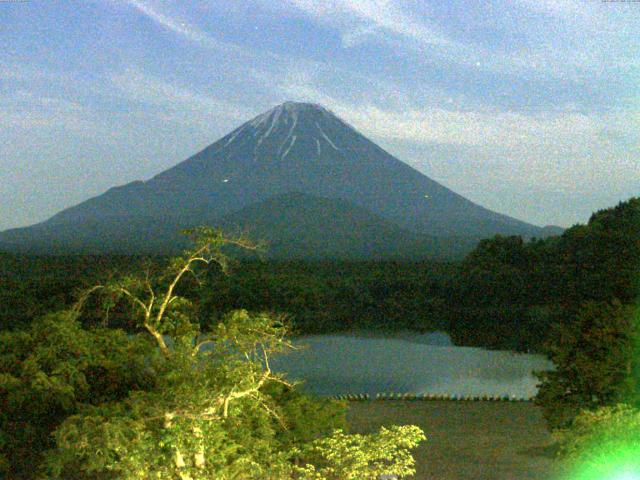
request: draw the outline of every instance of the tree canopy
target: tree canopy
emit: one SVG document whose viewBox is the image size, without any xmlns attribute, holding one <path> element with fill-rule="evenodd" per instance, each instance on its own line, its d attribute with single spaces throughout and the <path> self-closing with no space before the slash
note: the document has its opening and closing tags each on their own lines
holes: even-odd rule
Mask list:
<svg viewBox="0 0 640 480">
<path fill-rule="evenodd" d="M 536 403 L 542 406 L 550 428 L 566 428 L 582 410 L 594 410 L 600 407 L 626 403 L 635 404 L 640 398 L 640 366 L 639 349 L 640 333 L 635 307 L 625 306 L 616 300 L 611 302 L 587 302 L 580 310 L 574 321 L 557 325 L 550 336 L 549 347 L 550 358 L 555 366 L 555 370 L 538 373 L 541 381 Z"/>
<path fill-rule="evenodd" d="M 417 427 L 396 427 L 365 436 L 345 434 L 344 403 L 305 396 L 283 376 L 270 370 L 270 357 L 288 350 L 286 317 L 267 313 L 232 310 L 213 322 L 204 322 L 197 299 L 182 295 L 181 287 L 188 279 L 198 285 L 204 280 L 206 268 L 214 265 L 226 272 L 230 263 L 224 248 L 260 248 L 244 237 L 227 237 L 217 230 L 203 228 L 191 231 L 194 247 L 170 262 L 162 272 L 147 271 L 116 278 L 86 289 L 73 309 L 53 314 L 31 324 L 28 329 L 3 333 L 0 355 L 0 436 L 1 468 L 13 478 L 30 478 L 35 467 L 39 478 L 81 480 L 88 479 L 269 479 L 298 478 L 302 479 L 375 478 L 382 474 L 410 475 L 414 472 L 410 450 L 425 438 Z M 112 311 L 128 312 L 132 327 L 129 332 L 107 326 Z M 88 308 L 104 313 L 104 325 L 82 326 L 82 314 Z M 19 427 L 25 434 L 15 439 L 12 432 Z"/>
</svg>

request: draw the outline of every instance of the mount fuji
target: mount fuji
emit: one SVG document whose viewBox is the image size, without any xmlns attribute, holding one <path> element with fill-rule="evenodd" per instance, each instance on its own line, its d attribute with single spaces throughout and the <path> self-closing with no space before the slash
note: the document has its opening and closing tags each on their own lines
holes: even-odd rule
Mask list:
<svg viewBox="0 0 640 480">
<path fill-rule="evenodd" d="M 384 257 L 449 256 L 469 250 L 478 239 L 499 234 L 544 237 L 544 229 L 481 207 L 429 178 L 385 151 L 328 110 L 316 104 L 286 102 L 250 120 L 195 155 L 146 181 L 137 181 L 110 189 L 103 194 L 60 212 L 41 224 L 0 232 L 0 247 L 4 250 L 45 253 L 75 252 L 92 253 L 152 253 L 171 252 L 182 247 L 179 229 L 204 224 L 226 228 L 241 228 L 269 241 L 274 255 L 284 257 Z"/>
</svg>

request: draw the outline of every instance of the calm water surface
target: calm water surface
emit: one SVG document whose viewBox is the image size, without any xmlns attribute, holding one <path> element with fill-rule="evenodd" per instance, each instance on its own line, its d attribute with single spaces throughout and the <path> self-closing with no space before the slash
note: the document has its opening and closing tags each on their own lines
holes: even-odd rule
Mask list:
<svg viewBox="0 0 640 480">
<path fill-rule="evenodd" d="M 551 369 L 552 365 L 544 356 L 503 351 L 489 351 L 478 348 L 452 346 L 445 333 L 410 336 L 406 334 L 400 334 L 391 338 L 364 334 L 352 335 L 320 335 L 300 337 L 293 342 L 299 349 L 291 353 L 275 358 L 272 363 L 274 370 L 287 373 L 290 379 L 303 380 L 305 390 L 321 395 L 395 393 L 440 394 L 464 396 L 487 395 L 507 395 L 519 398 L 528 398 L 536 394 L 537 379 L 532 375 L 532 371 Z"/>
</svg>

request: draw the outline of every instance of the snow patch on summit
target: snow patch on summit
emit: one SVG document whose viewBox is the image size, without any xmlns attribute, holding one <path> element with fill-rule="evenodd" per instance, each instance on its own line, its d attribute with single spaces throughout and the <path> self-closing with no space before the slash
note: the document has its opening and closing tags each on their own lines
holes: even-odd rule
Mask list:
<svg viewBox="0 0 640 480">
<path fill-rule="evenodd" d="M 291 143 L 282 156 L 281 159 L 284 159 L 291 149 L 295 143 L 296 141 L 297 136 L 293 134 Z"/>
<path fill-rule="evenodd" d="M 281 107 L 276 109 L 271 114 L 271 122 L 269 127 L 266 132 L 262 135 L 258 141 L 257 147 L 258 146 L 260 146 L 263 141 L 270 135 L 274 127 L 277 123 L 282 111 Z"/>
<path fill-rule="evenodd" d="M 258 155 L 258 149 L 270 138 L 277 137 L 277 154 L 282 160 L 289 154 L 301 133 L 296 131 L 301 124 L 309 122 L 311 127 L 314 123 L 319 134 L 310 140 L 315 141 L 318 157 L 322 152 L 322 143 L 327 142 L 330 147 L 337 151 L 341 150 L 325 131 L 323 127 L 325 120 L 330 122 L 335 119 L 342 125 L 349 126 L 335 116 L 328 110 L 317 104 L 297 102 L 285 102 L 256 117 L 229 134 L 222 147 L 226 148 L 234 142 L 241 141 L 245 138 L 241 135 L 251 130 L 251 136 L 256 140 L 253 146 L 253 156 L 255 160 Z"/>
<path fill-rule="evenodd" d="M 285 139 L 281 145 L 279 149 L 280 153 L 284 147 L 287 143 L 291 137 L 297 125 L 298 117 L 297 113 L 295 110 L 292 114 L 292 124 L 288 133 Z M 291 148 L 292 144 L 291 146 L 288 148 Z M 280 157 L 283 158 L 285 157 Z"/>
<path fill-rule="evenodd" d="M 321 134 L 328 143 L 337 151 L 339 151 L 339 149 L 331 140 L 325 133 L 322 129 L 318 122 L 315 122 L 316 127 L 318 128 Z"/>
<path fill-rule="evenodd" d="M 225 144 L 224 147 L 226 147 L 233 142 L 238 135 L 245 129 L 246 125 L 246 124 L 238 128 L 235 132 Z"/>
</svg>

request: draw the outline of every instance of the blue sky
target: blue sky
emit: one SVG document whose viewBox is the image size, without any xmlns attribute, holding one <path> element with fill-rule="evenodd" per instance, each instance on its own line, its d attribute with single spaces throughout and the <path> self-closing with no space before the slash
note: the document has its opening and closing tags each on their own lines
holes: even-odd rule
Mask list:
<svg viewBox="0 0 640 480">
<path fill-rule="evenodd" d="M 120 184 L 150 177 L 191 155 L 250 118 L 286 100 L 309 101 L 323 104 L 400 159 L 461 194 L 489 208 L 535 223 L 567 225 L 587 221 L 591 212 L 640 194 L 640 3 L 544 0 L 405 0 L 294 0 L 164 1 L 156 0 L 0 1 L 0 230 L 40 222 L 58 211 Z"/>
</svg>

